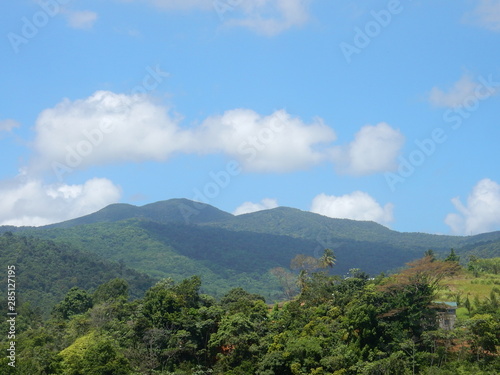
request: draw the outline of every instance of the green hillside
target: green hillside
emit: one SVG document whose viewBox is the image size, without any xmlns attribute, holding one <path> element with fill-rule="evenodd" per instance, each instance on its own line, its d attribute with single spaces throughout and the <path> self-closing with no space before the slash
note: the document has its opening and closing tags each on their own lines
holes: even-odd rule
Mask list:
<svg viewBox="0 0 500 375">
<path fill-rule="evenodd" d="M 391 230 L 377 223 L 344 219 L 334 219 L 309 212 L 284 207 L 238 216 L 234 216 L 211 206 L 182 199 L 173 199 L 140 207 L 124 204 L 111 205 L 95 213 L 69 221 L 40 228 L 14 228 L 26 234 L 55 241 L 61 244 L 68 244 L 82 252 L 93 253 L 112 261 L 120 262 L 133 269 L 156 279 L 170 277 L 178 281 L 193 275 L 202 276 L 204 292 L 219 296 L 234 287 L 243 287 L 253 293 L 259 293 L 271 301 L 282 298 L 282 291 L 277 280 L 269 271 L 276 267 L 289 268 L 291 260 L 298 254 L 319 258 L 326 247 L 335 251 L 336 263 L 331 273 L 345 276 L 350 269 L 357 268 L 371 275 L 395 271 L 432 248 L 440 258 L 454 247 L 464 262 L 470 253 L 484 256 L 500 256 L 500 231 L 468 237 L 433 235 L 422 233 L 402 233 Z"/>
<path fill-rule="evenodd" d="M 296 254 L 309 252 L 316 246 L 315 242 L 283 236 L 259 234 L 249 232 L 237 232 L 216 228 L 201 227 L 182 223 L 163 224 L 147 220 L 130 219 L 121 222 L 91 224 L 65 228 L 30 230 L 31 235 L 71 244 L 82 251 L 93 252 L 113 261 L 122 261 L 128 266 L 156 278 L 172 277 L 176 281 L 194 275 L 200 275 L 204 282 L 204 290 L 215 295 L 221 295 L 236 286 L 243 286 L 250 291 L 262 294 L 271 299 L 280 293 L 277 282 L 267 273 L 270 269 L 279 266 L 288 267 L 290 261 Z"/>
<path fill-rule="evenodd" d="M 496 239 L 490 240 L 490 238 L 494 238 L 498 236 L 499 232 L 487 233 L 489 234 L 483 235 L 475 236 L 477 241 L 465 245 L 458 250 L 459 254 L 465 257 L 472 255 L 484 258 L 489 258 L 496 257 L 500 255 L 500 240 Z"/>
<path fill-rule="evenodd" d="M 0 336 L 0 349 L 5 353 L 15 350 L 15 356 L 0 358 L 1 374 L 122 375 L 154 374 L 173 375 L 409 375 L 495 375 L 500 371 L 500 290 L 492 288 L 488 296 L 476 297 L 472 306 L 461 299 L 456 305 L 467 313 L 455 315 L 455 310 L 435 301 L 443 296 L 448 303 L 455 300 L 438 294 L 449 281 L 462 278 L 465 271 L 454 261 L 442 261 L 426 257 L 413 262 L 399 273 L 388 277 L 379 276 L 372 279 L 362 272 L 354 272 L 347 278 L 329 276 L 322 271 L 309 273 L 303 268 L 301 287 L 295 297 L 283 304 L 266 305 L 262 297 L 239 288 L 233 289 L 219 299 L 202 293 L 203 284 L 197 275 L 176 283 L 170 279 L 161 280 L 149 289 L 139 300 L 127 302 L 123 280 L 117 279 L 100 286 L 94 294 L 82 289 L 71 289 L 56 306 L 51 319 L 39 319 L 31 312 L 20 313 L 16 321 L 16 343 Z M 5 320 L 0 323 L 0 330 L 9 331 L 9 323 Z M 489 261 L 477 259 L 484 269 L 488 268 Z"/>
<path fill-rule="evenodd" d="M 162 201 L 146 205 L 140 207 L 128 204 L 116 204 L 110 205 L 97 212 L 75 219 L 47 226 L 47 228 L 67 228 L 80 225 L 87 224 L 107 222 L 115 222 L 133 218 L 138 218 L 147 219 L 161 223 L 177 222 L 194 223 L 194 224 L 225 220 L 233 217 L 233 215 L 206 204 L 195 202 L 185 199 L 170 199 L 172 200 Z"/>
<path fill-rule="evenodd" d="M 123 278 L 128 282 L 131 296 L 136 298 L 142 295 L 153 283 L 153 279 L 118 263 L 111 262 L 100 257 L 95 254 L 83 253 L 71 246 L 42 239 L 11 234 L 7 232 L 0 236 L 0 263 L 6 272 L 7 266 L 14 265 L 16 269 L 16 289 L 20 302 L 28 302 L 41 310 L 42 314 L 47 315 L 54 304 L 63 298 L 69 289 L 75 286 L 89 290 L 95 290 L 100 284 L 117 277 Z"/>
<path fill-rule="evenodd" d="M 328 244 L 309 239 L 283 235 L 239 230 L 231 230 L 213 226 L 186 224 L 182 222 L 163 224 L 148 220 L 131 219 L 117 222 L 107 222 L 62 228 L 44 228 L 26 231 L 31 235 L 71 244 L 82 251 L 92 252 L 111 260 L 124 262 L 127 266 L 156 278 L 171 277 L 176 281 L 196 274 L 202 277 L 205 291 L 215 295 L 221 295 L 231 288 L 239 286 L 243 287 L 251 292 L 263 295 L 269 300 L 279 299 L 281 291 L 276 280 L 269 274 L 269 270 L 276 267 L 288 268 L 292 259 L 299 253 L 318 258 L 326 247 L 332 248 L 336 255 L 336 265 L 332 272 L 339 275 L 346 275 L 351 268 L 359 268 L 372 275 L 396 269 L 423 254 L 423 249 L 402 249 L 386 243 L 353 240 L 351 239 L 330 237 Z"/>
<path fill-rule="evenodd" d="M 425 234 L 421 233 L 401 233 L 390 229 L 374 222 L 343 219 L 335 219 L 313 213 L 285 207 L 277 208 L 234 217 L 219 223 L 209 223 L 211 225 L 233 230 L 248 230 L 261 233 L 272 233 L 316 240 L 328 247 L 343 239 L 381 243 L 387 244 L 404 249 L 415 249 L 426 250 L 430 248 L 439 251 L 447 251 L 451 248 L 460 246 L 465 241 L 467 237 Z M 500 238 L 500 233 L 495 237 Z"/>
</svg>

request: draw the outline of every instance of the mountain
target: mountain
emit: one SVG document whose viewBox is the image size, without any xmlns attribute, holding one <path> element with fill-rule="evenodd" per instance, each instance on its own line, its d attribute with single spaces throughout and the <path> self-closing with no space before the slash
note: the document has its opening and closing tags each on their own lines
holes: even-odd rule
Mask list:
<svg viewBox="0 0 500 375">
<path fill-rule="evenodd" d="M 350 240 L 382 243 L 407 249 L 417 249 L 425 251 L 431 248 L 435 250 L 447 251 L 451 248 L 460 246 L 464 241 L 466 237 L 427 234 L 423 233 L 401 233 L 371 221 L 358 221 L 346 219 L 336 219 L 313 213 L 285 207 L 276 208 L 233 217 L 221 222 L 209 223 L 211 225 L 232 230 L 248 230 L 261 233 L 272 233 L 316 240 L 328 247 L 333 246 L 339 241 Z"/>
<path fill-rule="evenodd" d="M 496 231 L 498 232 L 494 232 L 473 236 L 470 240 L 466 241 L 465 245 L 459 249 L 458 248 L 457 254 L 463 257 L 467 257 L 471 255 L 482 258 L 491 258 L 498 257 L 500 253 L 500 239 L 497 237 L 500 237 L 500 232 Z"/>
<path fill-rule="evenodd" d="M 432 249 L 443 258 L 453 247 L 465 262 L 470 253 L 478 252 L 492 256 L 500 256 L 500 231 L 468 237 L 437 235 L 421 233 L 400 233 L 373 222 L 331 218 L 291 208 L 283 207 L 237 216 L 232 215 L 209 205 L 182 199 L 173 199 L 139 207 L 126 204 L 115 204 L 87 216 L 40 228 L 16 228 L 23 234 L 54 241 L 59 244 L 66 244 L 82 253 L 93 253 L 108 260 L 121 263 L 139 272 L 143 272 L 156 279 L 170 277 L 177 281 L 195 275 L 202 276 L 204 291 L 213 295 L 220 296 L 232 288 L 240 286 L 251 292 L 263 295 L 269 300 L 279 299 L 281 292 L 279 282 L 269 271 L 276 267 L 288 268 L 291 260 L 299 253 L 319 258 L 326 247 L 334 250 L 337 261 L 332 273 L 344 275 L 352 268 L 358 268 L 372 275 L 398 269 L 410 261 L 422 257 L 425 250 Z"/>
<path fill-rule="evenodd" d="M 309 252 L 318 245 L 313 241 L 285 236 L 228 230 L 179 222 L 173 222 L 164 224 L 144 219 L 129 219 L 123 221 L 88 224 L 66 228 L 44 228 L 27 230 L 26 234 L 37 237 L 70 244 L 81 251 L 92 252 L 112 261 L 122 262 L 132 268 L 156 278 L 170 277 L 178 281 L 196 274 L 202 276 L 204 292 L 220 296 L 232 288 L 242 286 L 252 292 L 262 294 L 269 298 L 274 294 L 280 293 L 278 284 L 268 272 L 272 267 L 288 267 L 292 258 L 297 254 Z"/>
<path fill-rule="evenodd" d="M 70 245 L 43 239 L 19 235 L 7 232 L 0 236 L 0 263 L 7 271 L 7 266 L 13 265 L 15 269 L 16 293 L 20 302 L 28 302 L 34 307 L 38 308 L 44 316 L 48 316 L 53 305 L 63 299 L 65 295 L 71 287 L 76 286 L 92 292 L 101 284 L 115 278 L 123 278 L 128 282 L 130 295 L 136 298 L 143 295 L 146 290 L 153 284 L 153 279 L 147 276 L 118 263 L 111 262 L 102 258 L 95 254 L 83 253 Z"/>
<path fill-rule="evenodd" d="M 44 228 L 67 228 L 87 224 L 107 222 L 115 222 L 133 218 L 142 219 L 148 219 L 159 223 L 182 222 L 197 224 L 225 220 L 233 217 L 233 215 L 206 204 L 192 201 L 185 199 L 172 199 L 170 200 L 157 202 L 140 207 L 128 204 L 112 204 L 94 213 L 78 218 L 47 226 Z"/>
</svg>

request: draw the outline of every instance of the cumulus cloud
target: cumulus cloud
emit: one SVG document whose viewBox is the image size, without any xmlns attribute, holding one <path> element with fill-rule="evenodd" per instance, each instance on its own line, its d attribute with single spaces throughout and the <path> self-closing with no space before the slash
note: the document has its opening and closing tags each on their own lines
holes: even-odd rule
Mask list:
<svg viewBox="0 0 500 375">
<path fill-rule="evenodd" d="M 66 17 L 68 24 L 71 28 L 78 29 L 89 29 L 93 27 L 98 17 L 97 13 L 90 11 L 80 11 L 64 10 L 63 13 Z"/>
<path fill-rule="evenodd" d="M 36 120 L 34 147 L 37 154 L 35 165 L 44 168 L 52 168 L 59 176 L 74 169 L 107 163 L 129 161 L 138 162 L 148 160 L 165 160 L 174 152 L 184 148 L 187 140 L 187 134 L 179 129 L 176 122 L 164 107 L 157 105 L 144 95 L 131 95 L 117 94 L 106 91 L 99 91 L 88 98 L 74 101 L 64 100 L 53 108 L 43 111 Z"/>
<path fill-rule="evenodd" d="M 429 94 L 429 102 L 436 107 L 443 107 L 456 108 L 462 106 L 467 99 L 472 97 L 476 97 L 476 91 L 480 86 L 480 84 L 474 81 L 470 75 L 466 74 L 461 77 L 458 81 L 454 83 L 452 87 L 445 91 L 437 87 L 433 87 Z"/>
<path fill-rule="evenodd" d="M 335 133 L 318 118 L 311 124 L 307 124 L 283 111 L 278 111 L 268 116 L 263 116 L 251 110 L 239 109 L 228 111 L 222 115 L 209 117 L 196 129 L 180 129 L 178 120 L 169 114 L 166 108 L 155 103 L 148 96 L 117 94 L 101 90 L 88 98 L 74 101 L 64 100 L 53 108 L 43 111 L 36 120 L 34 147 L 36 154 L 32 166 L 41 170 L 52 169 L 59 178 L 76 169 L 117 162 L 138 162 L 150 160 L 163 161 L 176 152 L 189 154 L 196 153 L 205 154 L 222 153 L 238 161 L 244 170 L 260 172 L 286 172 L 306 168 L 328 159 L 328 143 L 335 139 Z"/>
<path fill-rule="evenodd" d="M 46 225 L 67 220 L 89 214 L 119 200 L 121 195 L 120 189 L 109 180 L 102 178 L 94 178 L 81 185 L 56 184 L 46 185 L 39 179 L 22 179 L 0 182 L 0 225 L 31 226 Z"/>
<path fill-rule="evenodd" d="M 317 119 L 311 124 L 306 124 L 299 119 L 291 116 L 285 111 L 278 111 L 268 116 L 262 116 L 254 111 L 246 109 L 238 109 L 225 112 L 222 116 L 213 116 L 204 121 L 200 128 L 196 130 L 195 137 L 198 150 L 207 153 L 222 152 L 237 160 L 245 170 L 260 172 L 286 172 L 306 168 L 327 159 L 326 146 L 336 138 L 333 130 L 324 124 L 321 119 Z"/>
<path fill-rule="evenodd" d="M 11 119 L 8 119 L 4 120 L 0 120 L 0 132 L 9 132 L 13 130 L 13 129 L 18 127 L 21 125 L 16 121 Z"/>
<path fill-rule="evenodd" d="M 259 211 L 264 210 L 270 209 L 278 207 L 278 203 L 276 199 L 264 198 L 258 203 L 249 202 L 245 202 L 234 210 L 233 215 L 240 215 Z"/>
<path fill-rule="evenodd" d="M 500 32 L 500 0 L 479 0 L 476 8 L 465 16 L 465 21 L 479 26 L 492 31 Z"/>
<path fill-rule="evenodd" d="M 313 200 L 310 211 L 315 213 L 334 218 L 341 218 L 366 221 L 374 221 L 383 224 L 387 224 L 393 220 L 393 204 L 389 203 L 382 207 L 375 199 L 365 192 L 357 191 L 341 196 L 337 196 L 322 194 L 316 196 Z"/>
<path fill-rule="evenodd" d="M 446 216 L 445 222 L 451 229 L 453 233 L 457 234 L 470 235 L 492 231 L 496 230 L 500 230 L 500 185 L 492 180 L 486 178 L 481 180 L 475 185 L 467 199 L 467 203 L 464 205 L 458 197 L 453 198 L 452 202 L 454 206 L 459 213 L 451 213 Z"/>
<path fill-rule="evenodd" d="M 370 125 L 365 126 L 356 134 L 353 142 L 345 146 L 338 146 L 333 149 L 333 160 L 337 165 L 338 172 L 356 175 L 363 175 L 393 170 L 397 166 L 396 159 L 404 143 L 405 139 L 401 132 L 384 123 L 380 123 L 374 126 Z"/>
</svg>

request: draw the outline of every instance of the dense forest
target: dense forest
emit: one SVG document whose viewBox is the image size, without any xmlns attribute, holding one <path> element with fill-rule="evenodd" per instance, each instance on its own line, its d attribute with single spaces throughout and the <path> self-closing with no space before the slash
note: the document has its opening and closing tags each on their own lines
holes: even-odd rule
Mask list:
<svg viewBox="0 0 500 375">
<path fill-rule="evenodd" d="M 498 374 L 500 370 L 500 257 L 500 231 L 467 237 L 395 232 L 376 223 L 330 218 L 285 207 L 238 216 L 187 200 L 171 200 L 140 207 L 118 204 L 84 217 L 45 227 L 0 227 L 0 260 L 9 283 L 0 297 L 2 313 L 0 349 L 9 355 L 0 358 L 0 374 L 121 375 L 158 374 L 183 375 L 228 374 L 289 375 L 412 374 Z M 16 316 L 5 309 L 14 303 Z"/>
<path fill-rule="evenodd" d="M 0 232 L 11 232 L 34 238 L 53 241 L 56 247 L 76 250 L 91 257 L 117 263 L 144 274 L 155 280 L 171 277 L 176 283 L 193 275 L 199 275 L 202 281 L 201 292 L 220 298 L 233 288 L 241 287 L 251 293 L 262 295 L 268 302 L 279 301 L 286 297 L 272 270 L 278 268 L 287 268 L 292 258 L 299 254 L 318 257 L 325 248 L 334 249 L 336 256 L 336 265 L 332 273 L 345 276 L 351 268 L 356 267 L 371 275 L 396 271 L 406 263 L 418 258 L 428 249 L 432 249 L 441 257 L 453 247 L 465 262 L 470 254 L 486 258 L 500 255 L 500 231 L 467 237 L 397 232 L 373 222 L 331 218 L 291 208 L 283 207 L 235 216 L 209 205 L 182 199 L 172 199 L 139 207 L 127 204 L 114 204 L 90 215 L 43 227 L 0 227 Z M 87 285 L 74 284 L 87 289 Z M 25 253 L 29 258 L 35 254 Z M 32 267 L 25 272 L 33 272 Z"/>
<path fill-rule="evenodd" d="M 128 283 L 131 296 L 135 298 L 142 296 L 147 289 L 154 283 L 154 279 L 129 268 L 122 263 L 114 263 L 103 259 L 92 253 L 83 253 L 71 246 L 46 240 L 30 237 L 15 235 L 9 231 L 0 236 L 0 264 L 4 267 L 11 265 L 16 265 L 17 289 L 20 301 L 29 304 L 38 310 L 43 317 L 49 317 L 52 306 L 63 298 L 70 288 L 74 286 L 88 290 L 94 290 L 100 285 L 113 278 L 124 278 Z M 0 299 L 2 303 L 5 296 L 2 292 Z M 3 271 L 7 271 L 6 267 Z"/>
<path fill-rule="evenodd" d="M 267 305 L 263 297 L 236 287 L 218 299 L 200 292 L 203 284 L 197 275 L 177 282 L 167 277 L 159 281 L 138 298 L 131 298 L 129 279 L 114 278 L 95 287 L 73 287 L 54 305 L 49 318 L 43 318 L 30 304 L 22 304 L 17 308 L 15 368 L 9 365 L 9 356 L 0 358 L 1 374 L 57 374 L 76 375 L 109 374 L 174 374 L 181 375 L 226 374 L 292 375 L 305 374 L 327 375 L 370 374 L 496 374 L 500 372 L 500 290 L 499 259 L 483 259 L 475 257 L 463 268 L 459 263 L 460 258 L 453 250 L 441 260 L 431 251 L 393 275 L 372 278 L 359 269 L 352 269 L 346 277 L 332 276 L 329 271 L 335 267 L 335 253 L 327 248 L 318 258 L 300 254 L 291 259 L 290 267 L 273 269 L 273 273 L 290 298 L 285 303 Z M 486 288 L 482 296 L 450 292 L 449 284 L 457 281 L 481 284 Z M 440 318 L 450 309 L 440 297 L 448 294 L 454 298 L 451 302 L 458 307 L 457 318 L 452 327 L 440 327 Z M 10 341 L 3 337 L 0 345 L 3 353 L 9 352 Z M 4 319 L 1 331 L 8 332 L 8 322 Z M 13 240 L 8 234 L 2 241 Z"/>
</svg>

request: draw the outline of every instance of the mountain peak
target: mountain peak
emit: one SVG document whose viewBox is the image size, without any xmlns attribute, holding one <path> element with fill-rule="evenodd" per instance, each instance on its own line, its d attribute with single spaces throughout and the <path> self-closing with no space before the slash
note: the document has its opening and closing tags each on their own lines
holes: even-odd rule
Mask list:
<svg viewBox="0 0 500 375">
<path fill-rule="evenodd" d="M 189 224 L 198 224 L 222 221 L 233 217 L 232 214 L 225 212 L 207 204 L 198 202 L 191 201 L 187 199 L 171 199 L 138 206 L 122 203 L 112 204 L 94 213 L 81 217 L 63 222 L 46 226 L 53 228 L 67 228 L 79 225 L 89 224 L 103 222 L 115 222 L 135 218 L 145 219 L 161 223 L 182 222 Z"/>
</svg>

